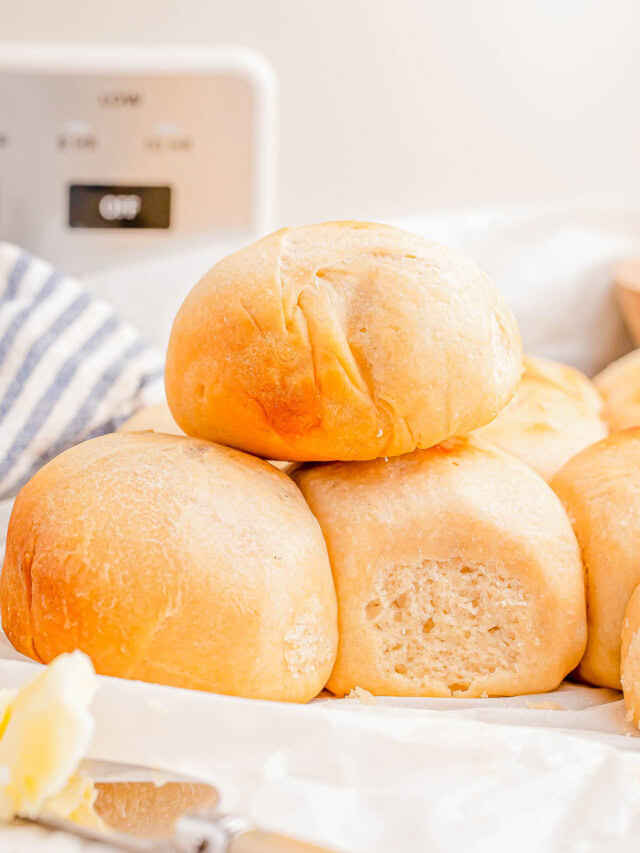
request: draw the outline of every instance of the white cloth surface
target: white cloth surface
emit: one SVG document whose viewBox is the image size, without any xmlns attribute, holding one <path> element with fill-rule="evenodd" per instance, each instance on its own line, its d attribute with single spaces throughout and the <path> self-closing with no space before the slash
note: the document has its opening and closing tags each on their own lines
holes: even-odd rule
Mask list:
<svg viewBox="0 0 640 853">
<path fill-rule="evenodd" d="M 263 825 L 353 853 L 449 853 L 454 850 L 469 853 L 599 853 L 636 851 L 640 832 L 640 736 L 626 720 L 620 693 L 566 684 L 553 694 L 505 699 L 463 700 L 379 699 L 373 707 L 354 700 L 320 699 L 306 706 L 246 700 L 103 677 L 93 704 L 97 727 L 90 757 L 148 764 L 156 768 L 195 775 L 219 787 L 225 808 L 241 811 Z M 19 685 L 31 677 L 38 664 L 4 659 L 0 661 L 0 687 Z M 29 849 L 30 830 L 0 829 L 0 849 L 13 853 Z M 551 699 L 567 710 L 541 710 L 528 706 Z M 53 846 L 55 839 L 46 839 L 45 851 L 74 849 Z M 17 658 L 7 643 L 0 651 Z"/>
</svg>

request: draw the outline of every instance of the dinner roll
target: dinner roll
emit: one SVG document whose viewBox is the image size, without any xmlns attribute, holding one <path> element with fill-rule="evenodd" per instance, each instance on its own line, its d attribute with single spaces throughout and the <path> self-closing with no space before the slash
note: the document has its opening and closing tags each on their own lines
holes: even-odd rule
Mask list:
<svg viewBox="0 0 640 853">
<path fill-rule="evenodd" d="M 625 702 L 629 713 L 634 722 L 640 727 L 640 586 L 638 586 L 632 595 L 626 608 L 621 635 L 621 681 Z"/>
<path fill-rule="evenodd" d="M 524 374 L 513 398 L 492 422 L 475 431 L 475 435 L 518 457 L 548 481 L 564 463 L 585 447 L 605 437 L 609 431 L 600 416 L 602 400 L 593 384 L 580 371 L 561 363 L 525 355 L 524 360 Z"/>
<path fill-rule="evenodd" d="M 0 586 L 2 628 L 17 650 L 45 663 L 60 653 L 78 648 L 89 654 L 98 673 L 248 697 L 305 702 L 321 691 L 331 670 L 337 646 L 336 598 L 325 544 L 319 527 L 294 483 L 275 468 L 244 453 L 197 440 L 148 432 L 105 435 L 71 448 L 48 463 L 20 491 L 11 516 Z"/>
<path fill-rule="evenodd" d="M 640 349 L 637 349 L 612 363 L 594 378 L 594 382 L 604 400 L 603 416 L 613 430 L 621 430 L 640 425 Z"/>
<path fill-rule="evenodd" d="M 301 468 L 294 476 L 325 534 L 338 595 L 339 643 L 337 660 L 327 686 L 340 697 L 357 686 L 377 695 L 465 697 L 530 693 L 553 690 L 580 659 L 586 643 L 585 599 L 582 567 L 576 540 L 561 505 L 549 487 L 529 468 L 515 458 L 472 438 L 454 439 L 436 447 L 395 458 L 356 463 L 337 463 Z"/>
<path fill-rule="evenodd" d="M 168 349 L 165 378 L 168 401 L 177 423 L 188 434 L 241 448 L 266 458 L 298 460 L 356 460 L 395 455 L 434 444 L 454 434 L 470 430 L 491 420 L 509 400 L 521 376 L 521 342 L 515 319 L 490 281 L 474 264 L 442 245 L 389 226 L 355 222 L 335 222 L 281 230 L 218 263 L 192 290 L 175 318 Z"/>
<path fill-rule="evenodd" d="M 579 667 L 579 674 L 587 681 L 598 686 L 620 689 L 620 647 L 624 612 L 632 592 L 640 582 L 640 559 L 638 555 L 638 544 L 640 537 L 640 428 L 614 434 L 584 450 L 567 463 L 552 480 L 551 485 L 562 501 L 571 520 L 580 545 L 586 574 L 587 586 L 588 640 L 586 651 Z"/>
</svg>

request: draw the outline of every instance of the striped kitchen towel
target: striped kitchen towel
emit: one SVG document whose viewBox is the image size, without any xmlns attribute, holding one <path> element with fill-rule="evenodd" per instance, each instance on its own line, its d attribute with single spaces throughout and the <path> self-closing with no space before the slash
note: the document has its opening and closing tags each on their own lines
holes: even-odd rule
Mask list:
<svg viewBox="0 0 640 853">
<path fill-rule="evenodd" d="M 163 400 L 163 361 L 160 353 L 145 344 L 132 326 L 120 320 L 107 303 L 90 295 L 79 282 L 56 271 L 47 263 L 10 244 L 0 242 L 0 499 L 12 496 L 46 462 L 65 449 L 83 440 L 113 431 L 139 407 Z"/>
</svg>

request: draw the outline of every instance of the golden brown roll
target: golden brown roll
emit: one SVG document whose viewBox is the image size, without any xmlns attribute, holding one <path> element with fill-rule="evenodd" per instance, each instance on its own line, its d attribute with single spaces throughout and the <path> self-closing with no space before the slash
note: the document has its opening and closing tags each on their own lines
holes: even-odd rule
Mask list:
<svg viewBox="0 0 640 853">
<path fill-rule="evenodd" d="M 595 387 L 583 373 L 567 365 L 546 359 L 524 356 L 524 374 L 513 398 L 492 422 L 474 432 L 474 434 L 522 460 L 548 481 L 573 456 L 585 447 L 605 437 L 609 430 L 601 418 L 602 400 Z"/>
<path fill-rule="evenodd" d="M 46 663 L 63 651 L 79 648 L 89 655 L 99 673 L 241 696 L 303 702 L 320 692 L 332 668 L 337 644 L 336 600 L 326 548 L 319 526 L 292 480 L 266 463 L 234 450 L 196 440 L 148 432 L 107 435 L 78 445 L 52 460 L 23 487 L 16 500 L 9 525 L 5 560 L 0 581 L 2 626 L 16 650 Z"/>
<path fill-rule="evenodd" d="M 594 378 L 594 382 L 604 401 L 603 416 L 612 430 L 620 430 L 640 426 L 640 349 L 637 349 L 612 363 Z"/>
<path fill-rule="evenodd" d="M 634 722 L 640 727 L 640 586 L 638 586 L 632 595 L 626 608 L 621 635 L 621 681 L 625 702 L 629 713 Z"/>
<path fill-rule="evenodd" d="M 614 434 L 584 450 L 567 463 L 552 480 L 551 485 L 562 501 L 571 520 L 581 548 L 587 583 L 588 644 L 578 673 L 587 681 L 598 686 L 620 689 L 620 662 L 621 634 L 624 612 L 633 591 L 640 582 L 640 559 L 638 555 L 638 543 L 640 536 L 640 428 Z"/>
<path fill-rule="evenodd" d="M 327 687 L 340 696 L 358 686 L 376 695 L 415 696 L 452 696 L 510 695 L 553 690 L 580 659 L 586 643 L 585 599 L 582 566 L 576 540 L 562 507 L 550 488 L 529 468 L 515 458 L 471 438 L 451 440 L 436 447 L 404 456 L 367 462 L 318 465 L 300 469 L 294 477 L 320 523 L 327 542 L 338 597 L 339 643 L 337 660 Z"/>
<path fill-rule="evenodd" d="M 241 448 L 266 458 L 298 460 L 352 460 L 398 455 L 490 422 L 509 400 L 521 376 L 521 342 L 515 319 L 488 278 L 473 263 L 439 244 L 389 226 L 354 222 L 336 222 L 278 231 L 217 264 L 193 289 L 176 316 L 169 344 L 165 376 L 167 398 L 176 421 L 187 434 Z"/>
</svg>

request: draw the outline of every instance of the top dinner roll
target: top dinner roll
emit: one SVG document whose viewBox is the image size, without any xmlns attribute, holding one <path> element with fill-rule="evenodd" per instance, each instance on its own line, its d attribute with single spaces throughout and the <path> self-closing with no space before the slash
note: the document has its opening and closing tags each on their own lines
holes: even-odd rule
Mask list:
<svg viewBox="0 0 640 853">
<path fill-rule="evenodd" d="M 510 402 L 491 423 L 475 431 L 474 435 L 490 442 L 501 449 L 521 459 L 547 481 L 571 458 L 585 447 L 605 437 L 609 431 L 601 417 L 602 399 L 591 381 L 578 370 L 562 363 L 525 355 L 523 378 Z"/>
<path fill-rule="evenodd" d="M 515 319 L 488 277 L 467 259 L 437 243 L 390 226 L 356 222 L 335 222 L 281 230 L 220 261 L 191 291 L 175 319 L 169 344 L 165 377 L 168 402 L 178 424 L 187 434 L 237 447 L 267 458 L 298 460 L 365 460 L 429 447 L 454 434 L 466 432 L 489 422 L 506 405 L 519 381 L 522 369 L 520 336 Z"/>
</svg>

